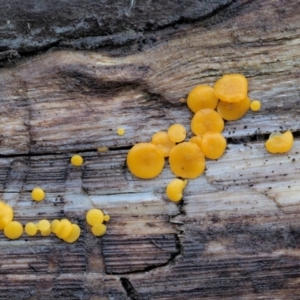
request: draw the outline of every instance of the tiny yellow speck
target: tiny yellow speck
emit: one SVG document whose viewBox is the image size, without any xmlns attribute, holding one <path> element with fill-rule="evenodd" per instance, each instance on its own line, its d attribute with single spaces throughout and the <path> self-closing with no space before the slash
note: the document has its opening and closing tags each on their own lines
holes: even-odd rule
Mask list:
<svg viewBox="0 0 300 300">
<path fill-rule="evenodd" d="M 120 135 L 121 136 L 125 134 L 125 129 L 123 128 L 118 128 L 117 132 L 119 136 Z"/>
<path fill-rule="evenodd" d="M 32 191 L 31 196 L 32 194 L 32 199 L 39 202 L 40 201 L 44 200 L 45 196 L 45 194 L 44 190 L 38 187 L 36 189 L 35 187 Z"/>
<path fill-rule="evenodd" d="M 98 146 L 97 151 L 101 153 L 109 151 L 109 148 L 107 147 L 99 147 Z"/>
<path fill-rule="evenodd" d="M 106 223 L 107 222 L 110 220 L 110 216 L 108 215 L 104 215 L 103 219 Z"/>
<path fill-rule="evenodd" d="M 75 154 L 77 155 L 73 155 L 71 159 L 71 161 L 72 165 L 77 166 L 81 166 L 83 163 L 83 158 L 79 155 Z"/>
<path fill-rule="evenodd" d="M 257 100 L 255 100 L 251 102 L 250 107 L 252 111 L 256 111 L 260 110 L 261 106 L 261 102 Z"/>
</svg>

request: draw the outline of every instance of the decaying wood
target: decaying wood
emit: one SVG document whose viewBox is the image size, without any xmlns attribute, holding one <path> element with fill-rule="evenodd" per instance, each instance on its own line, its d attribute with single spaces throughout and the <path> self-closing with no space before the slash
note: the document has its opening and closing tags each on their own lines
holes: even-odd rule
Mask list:
<svg viewBox="0 0 300 300">
<path fill-rule="evenodd" d="M 298 299 L 300 271 L 300 225 L 299 221 L 300 203 L 298 182 L 300 143 L 298 136 L 300 129 L 299 121 L 300 5 L 295 1 L 237 1 L 222 12 L 196 24 L 182 24 L 175 33 L 161 28 L 159 35 L 165 37 L 155 45 L 146 46 L 143 51 L 126 56 L 111 57 L 104 51 L 55 51 L 26 60 L 12 68 L 2 69 L 0 73 L 0 124 L 2 129 L 0 138 L 0 190 L 2 199 L 14 207 L 15 218 L 23 223 L 43 219 L 68 218 L 80 225 L 82 234 L 78 242 L 69 245 L 54 237 L 24 237 L 15 241 L 9 241 L 0 234 L 0 299 L 155 299 Z M 183 123 L 188 129 L 192 114 L 180 100 L 196 84 L 211 84 L 221 75 L 230 72 L 244 73 L 249 79 L 250 97 L 262 100 L 262 110 L 257 113 L 248 113 L 242 120 L 227 123 L 224 133 L 228 140 L 228 148 L 224 157 L 217 161 L 208 161 L 205 174 L 195 180 L 189 180 L 181 204 L 169 203 L 164 193 L 166 185 L 174 176 L 166 165 L 161 175 L 153 180 L 140 180 L 131 175 L 125 164 L 128 149 L 136 142 L 149 141 L 154 132 L 167 129 L 172 123 Z M 268 133 L 288 129 L 294 131 L 295 143 L 288 155 L 270 155 L 263 147 Z M 93 237 L 85 220 L 85 212 L 92 207 L 99 207 L 111 216 L 107 234 L 102 238 Z M 42 186 L 47 192 L 46 200 L 39 203 L 31 202 L 30 193 L 34 186 Z M 85 160 L 83 168 L 74 168 L 69 161 L 74 152 L 82 153 Z M 126 133 L 121 137 L 116 134 L 117 127 L 125 127 Z M 101 153 L 97 152 L 97 147 L 108 147 L 109 151 Z"/>
</svg>

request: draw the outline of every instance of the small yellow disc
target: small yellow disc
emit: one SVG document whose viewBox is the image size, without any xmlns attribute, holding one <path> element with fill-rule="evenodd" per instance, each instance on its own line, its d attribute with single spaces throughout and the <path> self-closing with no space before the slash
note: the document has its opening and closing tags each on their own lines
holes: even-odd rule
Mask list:
<svg viewBox="0 0 300 300">
<path fill-rule="evenodd" d="M 168 131 L 168 135 L 170 140 L 176 143 L 182 142 L 186 137 L 186 131 L 184 126 L 180 124 L 173 124 L 173 125 L 169 127 Z"/>
<path fill-rule="evenodd" d="M 79 226 L 76 224 L 72 224 L 72 226 L 70 234 L 65 238 L 64 239 L 65 242 L 72 243 L 74 242 L 79 238 L 80 234 L 81 231 Z"/>
<path fill-rule="evenodd" d="M 44 236 L 48 236 L 51 234 L 51 230 L 50 226 L 47 230 L 41 231 L 41 235 Z"/>
<path fill-rule="evenodd" d="M 102 236 L 106 233 L 107 227 L 103 224 L 97 224 L 93 226 L 91 230 L 92 230 L 93 235 L 98 236 Z"/>
<path fill-rule="evenodd" d="M 22 235 L 23 231 L 23 227 L 20 222 L 15 221 L 13 221 L 11 222 L 5 226 L 4 231 L 4 235 L 9 239 L 13 239 L 11 240 L 17 239 Z"/>
<path fill-rule="evenodd" d="M 83 160 L 82 156 L 81 156 L 77 154 L 75 155 L 73 155 L 71 159 L 71 161 L 72 165 L 77 166 L 77 167 L 82 165 L 83 164 Z"/>
<path fill-rule="evenodd" d="M 125 134 L 125 129 L 123 128 L 118 128 L 117 132 L 119 136 L 120 135 L 121 136 Z"/>
<path fill-rule="evenodd" d="M 106 223 L 107 222 L 110 220 L 110 216 L 108 215 L 104 215 L 103 219 Z"/>
<path fill-rule="evenodd" d="M 49 221 L 45 219 L 41 220 L 40 220 L 38 224 L 38 229 L 41 231 L 48 231 L 50 229 L 51 232 L 51 228 L 50 227 L 51 225 Z"/>
<path fill-rule="evenodd" d="M 251 102 L 250 107 L 252 111 L 256 111 L 260 110 L 261 106 L 261 102 L 257 100 L 255 100 Z"/>
<path fill-rule="evenodd" d="M 40 201 L 44 200 L 45 196 L 45 194 L 44 190 L 38 187 L 36 189 L 35 187 L 32 191 L 31 196 L 32 194 L 32 199 L 39 202 Z"/>
<path fill-rule="evenodd" d="M 37 226 L 32 222 L 28 222 L 30 223 L 27 223 L 25 227 L 25 231 L 27 235 L 32 236 L 36 235 L 37 231 Z"/>
<path fill-rule="evenodd" d="M 51 223 L 51 230 L 54 234 L 55 233 L 59 226 L 60 222 L 58 219 L 54 219 Z"/>
<path fill-rule="evenodd" d="M 104 215 L 102 211 L 99 209 L 92 209 L 88 211 L 86 216 L 86 220 L 89 225 L 93 226 L 97 224 L 102 224 L 104 219 Z"/>
</svg>

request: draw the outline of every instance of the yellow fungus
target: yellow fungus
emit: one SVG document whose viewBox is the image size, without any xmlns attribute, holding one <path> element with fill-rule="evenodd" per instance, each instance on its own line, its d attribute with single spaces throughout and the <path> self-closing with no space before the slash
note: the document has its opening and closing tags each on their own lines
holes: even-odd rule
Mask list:
<svg viewBox="0 0 300 300">
<path fill-rule="evenodd" d="M 164 156 L 164 157 L 168 157 L 171 149 L 175 146 L 175 142 L 171 141 L 167 132 L 157 132 L 152 136 L 152 140 L 151 143 L 155 145 L 158 149 L 160 151 L 161 151 Z"/>
<path fill-rule="evenodd" d="M 206 157 L 210 159 L 217 159 L 221 157 L 224 154 L 227 144 L 226 140 L 221 133 L 211 132 L 207 132 L 202 136 L 201 147 L 202 150 L 205 156 Z"/>
<path fill-rule="evenodd" d="M 252 111 L 259 111 L 261 107 L 261 102 L 257 100 L 253 100 L 251 103 L 250 107 Z"/>
<path fill-rule="evenodd" d="M 32 191 L 31 196 L 32 194 L 32 199 L 38 202 L 44 200 L 45 196 L 45 193 L 43 189 L 38 187 L 36 189 L 35 187 Z"/>
<path fill-rule="evenodd" d="M 36 235 L 37 231 L 37 227 L 36 224 L 32 223 L 34 222 L 30 222 L 26 224 L 25 227 L 25 231 L 27 235 L 32 236 Z"/>
<path fill-rule="evenodd" d="M 249 109 L 250 107 L 250 100 L 247 96 L 246 98 L 242 100 L 239 102 L 231 103 L 233 102 L 227 102 L 221 101 L 219 102 L 217 107 L 217 111 L 221 116 L 224 120 L 230 121 L 237 120 L 243 117 Z"/>
<path fill-rule="evenodd" d="M 109 151 L 109 148 L 107 147 L 98 147 L 97 150 L 98 152 L 103 153 Z"/>
<path fill-rule="evenodd" d="M 1 201 L 0 202 L 0 230 L 3 230 L 7 224 L 11 222 L 13 219 L 13 214 L 14 216 L 13 210 L 10 206 Z"/>
<path fill-rule="evenodd" d="M 186 131 L 183 125 L 179 124 L 173 124 L 173 125 L 169 127 L 168 131 L 168 135 L 171 141 L 175 142 L 176 143 L 182 142 L 186 137 Z"/>
<path fill-rule="evenodd" d="M 217 105 L 218 101 L 218 99 L 215 94 L 214 90 L 211 86 L 205 85 L 197 85 L 189 94 L 187 100 L 187 104 L 190 109 L 195 113 L 201 109 L 208 108 L 215 109 Z"/>
<path fill-rule="evenodd" d="M 76 154 L 72 156 L 71 161 L 72 165 L 77 167 L 82 165 L 83 164 L 83 160 L 82 156 L 81 156 L 77 154 Z"/>
<path fill-rule="evenodd" d="M 205 158 L 203 153 L 199 147 L 195 144 L 190 142 L 184 142 L 177 145 L 171 150 L 169 160 L 171 170 L 176 176 L 184 178 L 195 178 L 202 174 L 205 168 Z"/>
<path fill-rule="evenodd" d="M 156 146 L 150 143 L 138 143 L 131 148 L 128 153 L 127 158 L 127 164 L 129 169 L 131 173 L 137 177 L 145 179 L 149 179 L 158 176 L 161 172 L 164 166 L 165 161 L 162 153 L 158 150 Z"/>
<path fill-rule="evenodd" d="M 240 74 L 226 74 L 228 75 L 224 75 L 215 83 L 214 88 L 215 93 L 216 97 L 225 102 L 233 102 L 233 103 L 241 101 L 247 97 L 248 89 L 248 82 L 245 76 L 244 76 Z"/>
<path fill-rule="evenodd" d="M 120 135 L 121 136 L 125 134 L 125 129 L 123 128 L 118 128 L 117 132 L 119 136 Z"/>
<path fill-rule="evenodd" d="M 202 138 L 199 134 L 198 136 L 193 136 L 189 141 L 189 142 L 194 143 L 200 147 L 201 150 L 201 142 Z"/>
<path fill-rule="evenodd" d="M 23 227 L 20 223 L 16 221 L 12 221 L 5 226 L 4 231 L 4 235 L 9 239 L 17 239 L 22 235 L 23 231 Z"/>
<path fill-rule="evenodd" d="M 206 132 L 210 131 L 215 132 L 222 132 L 224 128 L 224 122 L 220 114 L 213 110 L 209 108 L 204 109 L 200 110 L 193 116 L 191 123 L 191 128 L 194 134 L 197 135 L 202 135 Z"/>
<path fill-rule="evenodd" d="M 291 131 L 286 131 L 285 133 L 281 134 L 280 132 L 276 132 L 272 134 L 271 134 L 269 138 L 265 144 L 266 149 L 271 153 L 283 153 L 287 152 L 292 148 L 293 144 L 293 135 Z"/>
<path fill-rule="evenodd" d="M 88 224 L 92 226 L 96 224 L 102 224 L 104 220 L 104 215 L 102 211 L 103 210 L 97 209 L 92 209 L 88 211 L 86 215 L 86 220 Z"/>
<path fill-rule="evenodd" d="M 51 230 L 54 234 L 56 232 L 59 227 L 59 225 L 60 221 L 58 219 L 54 219 L 51 223 Z"/>
<path fill-rule="evenodd" d="M 43 230 L 43 232 L 41 229 L 41 235 L 44 236 L 48 236 L 51 234 L 51 230 L 50 226 L 47 230 Z"/>
<path fill-rule="evenodd" d="M 176 202 L 180 201 L 182 198 L 182 193 L 187 183 L 187 180 L 175 179 L 168 184 L 166 191 L 167 196 L 171 201 Z"/>
<path fill-rule="evenodd" d="M 57 229 L 56 227 L 55 232 L 56 236 L 62 239 L 66 238 L 70 233 L 72 229 L 72 223 L 67 219 L 62 219 L 57 226 Z"/>
<path fill-rule="evenodd" d="M 37 226 L 38 230 L 42 231 L 46 231 L 50 229 L 51 231 L 51 225 L 49 221 L 45 219 L 41 220 L 40 220 Z"/>
<path fill-rule="evenodd" d="M 106 233 L 107 227 L 103 224 L 97 224 L 93 226 L 92 225 L 92 230 L 91 228 L 93 235 L 98 236 L 102 236 Z"/>
<path fill-rule="evenodd" d="M 79 237 L 81 232 L 80 227 L 76 224 L 72 224 L 71 226 L 71 230 L 68 236 L 63 239 L 65 242 L 72 243 L 76 241 Z"/>
<path fill-rule="evenodd" d="M 110 216 L 108 215 L 104 215 L 103 219 L 106 223 L 107 222 L 110 220 Z"/>
</svg>

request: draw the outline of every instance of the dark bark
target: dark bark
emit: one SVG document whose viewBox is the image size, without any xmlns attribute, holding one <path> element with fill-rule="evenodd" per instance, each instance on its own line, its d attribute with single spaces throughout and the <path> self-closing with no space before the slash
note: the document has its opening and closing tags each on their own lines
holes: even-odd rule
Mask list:
<svg viewBox="0 0 300 300">
<path fill-rule="evenodd" d="M 154 32 L 160 28 L 168 27 L 179 22 L 187 22 L 206 18 L 232 2 L 232 0 L 209 1 L 205 0 L 148 1 L 122 0 L 115 1 L 99 0 L 89 0 L 85 1 L 77 0 L 71 1 L 57 0 L 49 1 L 45 0 L 41 1 L 29 0 L 30 1 L 15 0 L 7 2 L 2 0 L 0 4 L 0 52 L 0 64 L 12 60 L 23 54 L 30 53 L 55 47 L 67 47 L 83 49 L 94 49 L 105 46 L 118 46 L 139 41 L 145 41 L 144 32 Z"/>
</svg>

